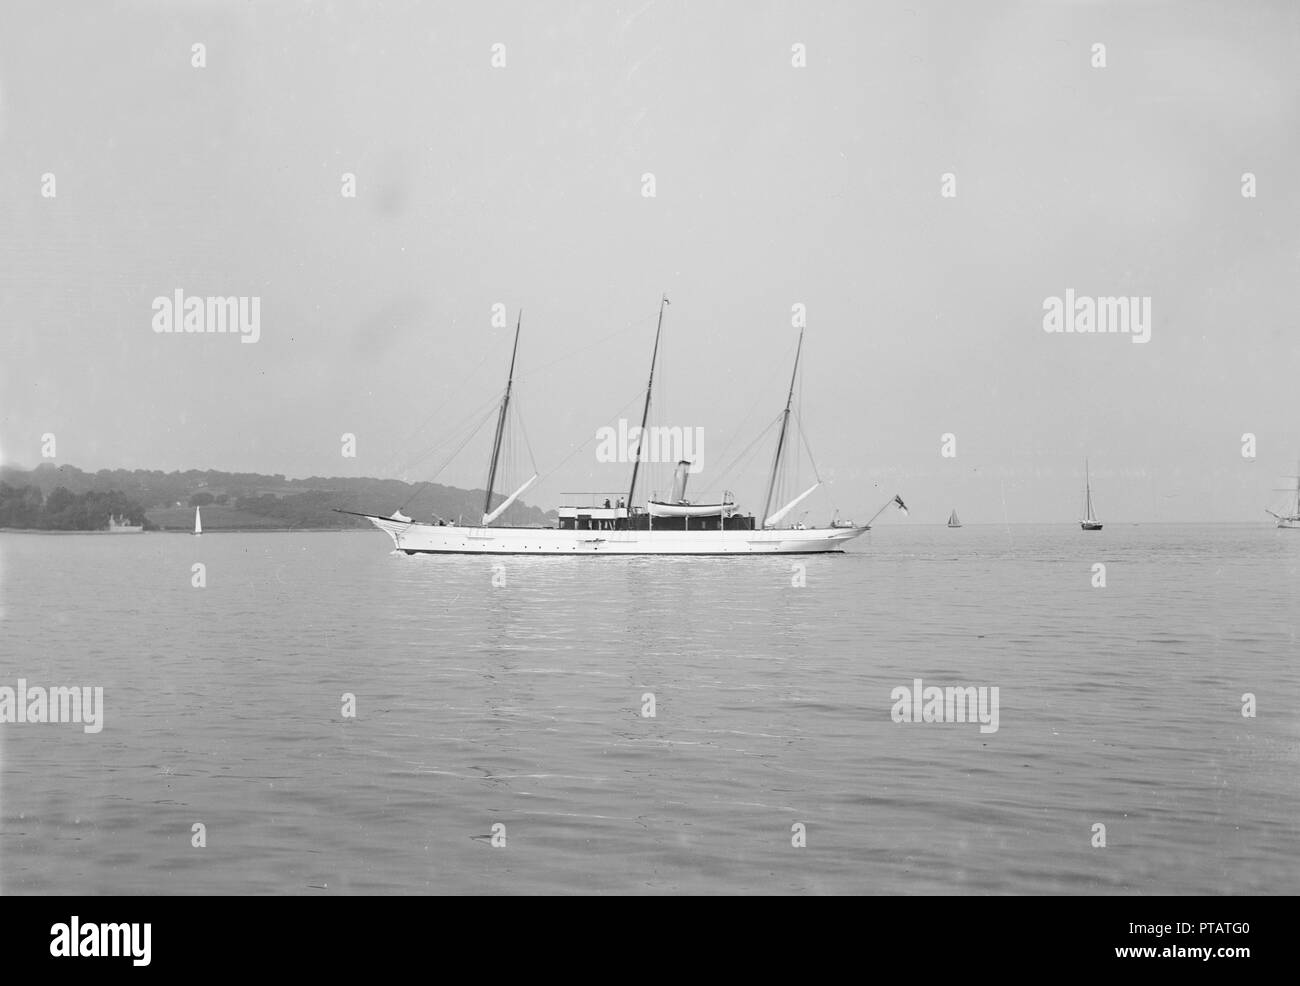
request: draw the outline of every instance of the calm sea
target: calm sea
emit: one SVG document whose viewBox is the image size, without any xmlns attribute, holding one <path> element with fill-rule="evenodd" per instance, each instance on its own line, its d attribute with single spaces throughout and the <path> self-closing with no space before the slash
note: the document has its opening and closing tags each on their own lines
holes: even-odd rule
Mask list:
<svg viewBox="0 0 1300 986">
<path fill-rule="evenodd" d="M 414 557 L 394 555 L 379 532 L 101 536 L 0 534 L 0 686 L 103 686 L 104 729 L 91 735 L 75 724 L 0 724 L 0 890 L 7 893 L 847 893 L 1300 893 L 1299 533 L 1259 525 L 1121 526 L 1086 535 L 1076 525 L 925 527 L 899 522 L 874 530 L 845 555 L 805 558 L 653 559 Z M 927 685 L 999 687 L 998 731 L 970 723 L 894 723 L 890 692 L 919 678 Z M 1256 696 L 1257 716 L 1242 716 L 1244 694 Z M 194 564 L 205 565 L 206 587 L 194 588 Z M 344 693 L 355 695 L 355 718 L 343 715 Z"/>
</svg>

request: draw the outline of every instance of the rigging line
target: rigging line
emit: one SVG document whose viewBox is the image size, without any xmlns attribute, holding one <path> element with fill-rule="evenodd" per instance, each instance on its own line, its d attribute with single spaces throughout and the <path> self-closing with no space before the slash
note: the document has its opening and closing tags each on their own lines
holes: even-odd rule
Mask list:
<svg viewBox="0 0 1300 986">
<path fill-rule="evenodd" d="M 520 431 L 524 440 L 524 444 L 529 456 L 533 472 L 537 473 L 537 467 L 530 441 L 528 438 L 523 416 L 520 410 L 518 397 L 516 397 L 514 411 L 515 419 L 518 424 Z"/>
<path fill-rule="evenodd" d="M 734 459 L 719 471 L 713 482 L 717 483 L 730 473 L 733 468 L 757 446 L 780 421 L 781 415 L 777 415 Z"/>
<path fill-rule="evenodd" d="M 475 405 L 470 405 L 466 408 L 461 408 L 460 418 L 448 418 L 449 424 L 445 425 L 445 431 L 439 432 L 442 437 L 436 435 L 437 439 L 431 447 L 437 449 L 458 437 L 461 430 L 474 420 L 488 408 L 499 407 L 507 388 L 501 388 Z"/>
<path fill-rule="evenodd" d="M 768 394 L 768 386 L 782 371 L 782 366 L 774 361 L 773 368 L 758 390 L 754 400 L 741 418 L 742 422 L 749 419 L 754 409 Z M 725 459 L 727 453 L 736 442 L 740 436 L 742 428 L 738 426 L 732 433 L 731 438 L 719 456 L 720 461 Z"/>
<path fill-rule="evenodd" d="M 524 380 L 586 351 L 597 347 L 614 338 L 627 333 L 648 321 L 653 320 L 656 316 L 652 314 L 640 319 L 635 320 L 592 342 L 579 347 L 549 362 L 533 368 L 527 372 L 517 375 L 516 380 Z"/>
<path fill-rule="evenodd" d="M 466 375 L 462 376 L 461 384 L 417 426 L 407 436 L 400 444 L 403 446 L 407 444 L 457 396 L 494 353 L 490 349 L 485 351 L 478 364 Z"/>
<path fill-rule="evenodd" d="M 577 446 L 548 472 L 539 478 L 537 485 L 539 487 L 575 455 L 589 444 L 596 439 L 597 435 L 594 431 L 592 436 L 581 444 Z M 641 399 L 639 393 L 618 409 L 610 416 L 602 420 L 607 420 L 624 412 Z"/>
<path fill-rule="evenodd" d="M 822 481 L 812 449 L 802 426 L 802 416 L 796 413 L 796 425 L 805 448 L 809 456 L 815 477 L 819 483 Z"/>
<path fill-rule="evenodd" d="M 416 485 L 420 487 L 430 485 L 435 478 L 442 473 L 459 454 L 477 435 L 491 419 L 496 409 L 492 407 L 482 415 L 474 428 L 469 431 L 459 445 L 445 460 L 441 466 L 427 479 Z"/>
<path fill-rule="evenodd" d="M 402 465 L 403 471 L 408 471 L 455 441 L 473 424 L 476 415 L 489 414 L 499 406 L 499 401 L 487 402 L 474 409 L 449 429 L 446 437 L 408 459 Z M 482 425 L 474 425 L 475 432 Z"/>
<path fill-rule="evenodd" d="M 464 447 L 478 434 L 491 418 L 493 409 L 483 416 L 477 426 L 469 433 L 459 446 L 429 478 L 416 485 L 412 493 L 399 507 L 399 511 L 405 507 L 422 491 L 424 487 L 432 485 L 433 481 L 455 458 Z"/>
<path fill-rule="evenodd" d="M 760 443 L 755 443 L 748 452 L 744 459 L 740 463 L 738 469 L 742 471 L 749 471 L 760 454 Z M 767 438 L 773 426 L 775 427 L 776 422 L 774 422 L 764 434 L 763 438 Z M 740 480 L 738 476 L 737 482 Z"/>
<path fill-rule="evenodd" d="M 719 480 L 730 473 L 743 458 L 747 462 L 758 445 L 764 440 L 781 419 L 781 415 L 779 414 L 771 420 L 767 426 L 718 473 Z"/>
<path fill-rule="evenodd" d="M 445 426 L 445 431 L 439 432 L 433 444 L 420 454 L 425 455 L 456 439 L 464 428 L 486 409 L 499 406 L 503 389 L 494 394 L 491 398 L 485 399 L 463 411 L 461 416 L 450 420 L 450 424 Z"/>
</svg>

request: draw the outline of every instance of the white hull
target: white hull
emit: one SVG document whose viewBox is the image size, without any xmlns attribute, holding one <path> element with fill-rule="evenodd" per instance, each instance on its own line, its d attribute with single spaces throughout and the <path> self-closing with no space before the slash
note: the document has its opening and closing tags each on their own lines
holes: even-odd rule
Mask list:
<svg viewBox="0 0 1300 986">
<path fill-rule="evenodd" d="M 772 530 L 685 531 L 573 530 L 496 527 L 447 527 L 422 523 L 405 523 L 391 518 L 363 515 L 392 538 L 396 548 L 407 553 L 598 555 L 719 555 L 742 554 L 802 554 L 841 551 L 847 543 L 867 531 L 867 527 Z"/>
</svg>

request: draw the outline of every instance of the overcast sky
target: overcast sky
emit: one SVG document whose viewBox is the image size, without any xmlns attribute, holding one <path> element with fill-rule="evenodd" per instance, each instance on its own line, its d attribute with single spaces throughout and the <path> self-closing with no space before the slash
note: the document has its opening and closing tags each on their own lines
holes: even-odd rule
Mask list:
<svg viewBox="0 0 1300 986">
<path fill-rule="evenodd" d="M 503 385 L 516 310 L 524 308 L 518 403 L 543 480 L 524 499 L 551 509 L 564 491 L 626 487 L 627 467 L 597 463 L 594 443 L 560 463 L 622 409 L 636 422 L 660 293 L 669 292 L 662 393 L 651 422 L 705 429 L 704 472 L 691 483 L 707 490 L 724 448 L 741 450 L 781 411 L 795 342 L 791 305 L 807 305 L 801 418 L 830 494 L 813 499 L 818 521 L 835 505 L 860 518 L 900 491 L 919 520 L 941 521 L 954 506 L 968 523 L 1075 519 L 1087 455 L 1103 521 L 1263 520 L 1300 453 L 1300 68 L 1299 3 L 515 3 L 7 3 L 0 21 L 0 459 L 32 467 L 53 433 L 59 462 L 91 470 L 116 467 L 427 478 L 442 460 L 424 453 Z M 1151 338 L 1045 333 L 1043 301 L 1066 293 L 1151 298 Z M 260 297 L 260 339 L 153 332 L 154 298 L 185 294 Z M 437 478 L 456 485 L 483 485 L 488 430 Z M 728 486 L 757 511 L 771 443 Z M 495 303 L 509 309 L 509 330 L 490 325 Z M 1242 457 L 1244 432 L 1257 435 L 1257 458 Z M 356 459 L 341 455 L 343 433 L 356 435 Z M 341 195 L 344 173 L 356 175 L 356 198 Z M 955 458 L 940 456 L 943 434 L 955 435 Z M 955 174 L 956 197 L 941 196 L 943 174 Z M 193 68 L 193 44 L 206 46 L 206 68 Z M 1245 172 L 1255 174 L 1256 197 L 1242 196 Z"/>
</svg>

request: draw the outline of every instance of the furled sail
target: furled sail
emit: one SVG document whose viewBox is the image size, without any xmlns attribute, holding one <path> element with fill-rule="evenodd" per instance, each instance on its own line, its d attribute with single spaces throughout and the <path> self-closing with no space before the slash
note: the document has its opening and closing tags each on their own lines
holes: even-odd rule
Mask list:
<svg viewBox="0 0 1300 986">
<path fill-rule="evenodd" d="M 507 509 L 538 477 L 536 473 L 520 487 L 493 510 L 489 513 L 484 514 L 482 522 L 483 526 L 487 526 Z"/>
<path fill-rule="evenodd" d="M 784 506 L 765 519 L 763 527 L 773 527 L 791 510 L 799 503 L 817 489 L 822 483 L 819 481 Z"/>
</svg>

